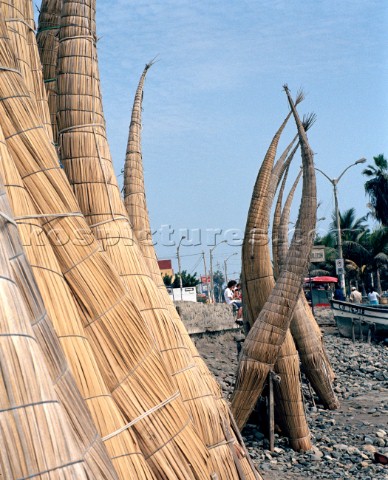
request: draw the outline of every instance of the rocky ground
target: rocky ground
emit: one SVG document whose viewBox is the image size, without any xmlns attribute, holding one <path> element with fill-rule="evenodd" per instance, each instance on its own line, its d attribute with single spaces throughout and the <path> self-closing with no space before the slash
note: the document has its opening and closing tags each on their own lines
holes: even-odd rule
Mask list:
<svg viewBox="0 0 388 480">
<path fill-rule="evenodd" d="M 325 344 L 336 375 L 335 390 L 341 403 L 340 409 L 336 411 L 328 411 L 320 407 L 317 397 L 313 403 L 308 387 L 304 385 L 307 416 L 312 435 L 314 447 L 311 451 L 304 453 L 295 452 L 288 447 L 287 439 L 276 435 L 275 452 L 268 451 L 268 441 L 255 425 L 247 425 L 242 433 L 250 454 L 265 480 L 273 480 L 277 479 L 292 480 L 308 478 L 313 479 L 346 479 L 379 480 L 388 479 L 388 466 L 374 462 L 375 452 L 388 456 L 388 347 L 382 343 L 355 343 L 338 335 L 329 309 L 318 309 L 316 315 L 325 333 Z M 229 332 L 219 335 L 208 335 L 193 338 L 197 347 L 221 385 L 226 398 L 229 398 L 233 390 L 237 361 L 236 332 Z"/>
</svg>

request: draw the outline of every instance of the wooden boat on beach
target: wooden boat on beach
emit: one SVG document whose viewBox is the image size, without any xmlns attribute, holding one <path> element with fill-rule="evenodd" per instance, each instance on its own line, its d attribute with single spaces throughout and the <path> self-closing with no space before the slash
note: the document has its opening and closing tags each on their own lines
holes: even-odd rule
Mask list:
<svg viewBox="0 0 388 480">
<path fill-rule="evenodd" d="M 349 338 L 384 338 L 388 338 L 388 306 L 363 304 L 356 304 L 344 301 L 335 300 L 331 300 L 331 306 L 338 329 L 340 334 Z"/>
</svg>

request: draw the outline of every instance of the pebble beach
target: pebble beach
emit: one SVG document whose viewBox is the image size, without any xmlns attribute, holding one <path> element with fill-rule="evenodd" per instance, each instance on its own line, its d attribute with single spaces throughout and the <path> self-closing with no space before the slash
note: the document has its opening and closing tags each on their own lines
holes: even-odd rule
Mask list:
<svg viewBox="0 0 388 480">
<path fill-rule="evenodd" d="M 287 438 L 283 437 L 280 432 L 275 434 L 275 451 L 268 451 L 269 445 L 264 429 L 250 422 L 243 430 L 243 437 L 251 457 L 265 480 L 285 479 L 346 479 L 379 480 L 388 479 L 388 466 L 376 461 L 377 456 L 383 463 L 388 454 L 388 345 L 383 342 L 369 344 L 358 340 L 354 343 L 349 339 L 339 336 L 330 309 L 322 308 L 316 310 L 316 317 L 324 333 L 324 342 L 336 376 L 334 388 L 341 404 L 339 409 L 334 411 L 325 410 L 304 380 L 303 385 L 306 411 L 313 442 L 313 450 L 306 452 L 296 452 L 289 448 Z M 237 341 L 242 336 L 237 332 L 230 331 L 215 335 L 209 334 L 194 338 L 196 346 L 221 385 L 225 398 L 229 399 L 233 390 L 238 361 L 237 354 Z"/>
</svg>

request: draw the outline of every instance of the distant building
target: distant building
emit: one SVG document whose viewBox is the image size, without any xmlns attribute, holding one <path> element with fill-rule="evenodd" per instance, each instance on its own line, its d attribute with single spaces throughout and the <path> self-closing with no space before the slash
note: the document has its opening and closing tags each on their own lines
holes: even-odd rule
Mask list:
<svg viewBox="0 0 388 480">
<path fill-rule="evenodd" d="M 162 278 L 166 275 L 171 276 L 173 279 L 174 275 L 174 272 L 172 268 L 172 261 L 170 260 L 159 260 L 158 263 Z"/>
</svg>

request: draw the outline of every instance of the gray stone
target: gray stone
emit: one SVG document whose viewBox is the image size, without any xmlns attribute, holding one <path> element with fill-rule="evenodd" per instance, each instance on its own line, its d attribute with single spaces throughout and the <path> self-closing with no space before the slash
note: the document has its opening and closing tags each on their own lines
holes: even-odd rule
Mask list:
<svg viewBox="0 0 388 480">
<path fill-rule="evenodd" d="M 384 447 L 385 445 L 385 440 L 382 438 L 378 438 L 377 436 L 374 441 L 374 445 L 381 447 Z"/>
<path fill-rule="evenodd" d="M 263 440 L 265 438 L 264 434 L 258 431 L 257 430 L 254 434 L 254 437 L 259 440 Z"/>
<path fill-rule="evenodd" d="M 310 460 L 314 462 L 320 462 L 322 459 L 322 457 L 318 455 L 315 454 L 310 456 Z"/>
</svg>

